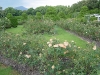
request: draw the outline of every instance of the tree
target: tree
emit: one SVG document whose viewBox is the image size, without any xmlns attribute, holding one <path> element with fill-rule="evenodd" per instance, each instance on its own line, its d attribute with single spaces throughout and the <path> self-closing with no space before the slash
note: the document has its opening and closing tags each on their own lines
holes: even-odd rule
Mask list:
<svg viewBox="0 0 100 75">
<path fill-rule="evenodd" d="M 34 15 L 34 9 L 32 8 L 30 8 L 25 12 L 29 15 Z"/>
<path fill-rule="evenodd" d="M 37 18 L 35 19 L 42 19 L 42 14 L 39 12 L 37 12 L 35 17 Z"/>
<path fill-rule="evenodd" d="M 100 0 L 98 0 L 98 9 L 99 9 L 100 9 L 100 1 Z M 99 14 L 100 12 L 99 10 Z"/>
<path fill-rule="evenodd" d="M 21 16 L 22 16 L 22 20 L 26 20 L 27 19 L 27 15 L 24 11 Z"/>
<path fill-rule="evenodd" d="M 1 6 L 0 9 L 0 18 L 3 17 L 3 11 Z"/>
<path fill-rule="evenodd" d="M 57 12 L 55 8 L 50 6 L 50 8 L 49 6 L 46 12 L 45 17 L 46 17 L 52 20 L 55 20 L 59 19 L 57 15 Z"/>
<path fill-rule="evenodd" d="M 99 9 L 98 8 L 94 8 L 96 9 L 93 9 L 89 11 L 91 13 L 89 14 L 99 13 Z"/>
<path fill-rule="evenodd" d="M 46 5 L 45 7 L 43 6 L 39 6 L 41 7 L 37 7 L 35 10 L 35 13 L 39 12 L 43 15 L 45 15 L 46 11 Z"/>
<path fill-rule="evenodd" d="M 11 7 L 6 8 L 4 11 L 6 16 L 9 12 L 10 13 L 14 16 L 17 15 L 15 13 L 16 11 L 17 10 Z"/>
<path fill-rule="evenodd" d="M 11 26 L 11 27 L 15 27 L 13 28 L 17 27 L 18 23 L 17 18 L 15 17 L 10 13 L 8 13 L 6 17 L 10 20 Z"/>
<path fill-rule="evenodd" d="M 16 28 L 18 24 L 17 18 L 16 17 L 12 17 L 11 19 L 10 17 L 11 27 L 12 27 Z"/>
<path fill-rule="evenodd" d="M 97 3 L 100 1 L 96 0 L 87 0 L 86 3 L 87 1 L 87 6 L 89 9 L 89 10 L 97 8 L 100 8 L 98 7 L 100 4 Z"/>
<path fill-rule="evenodd" d="M 48 16 L 53 16 L 57 14 L 55 13 L 57 13 L 55 8 L 53 7 L 49 7 L 46 12 L 47 17 Z"/>
<path fill-rule="evenodd" d="M 65 13 L 62 11 L 61 10 L 58 14 L 58 17 L 61 18 L 65 19 L 66 17 Z"/>
<path fill-rule="evenodd" d="M 9 19 L 10 19 L 14 16 L 10 13 L 7 13 L 6 17 Z"/>
<path fill-rule="evenodd" d="M 84 17 L 86 13 L 87 15 L 88 12 L 88 7 L 87 6 L 83 6 L 80 11 L 80 17 Z"/>
<path fill-rule="evenodd" d="M 19 10 L 17 10 L 16 8 L 14 16 L 19 16 L 25 11 Z"/>
</svg>

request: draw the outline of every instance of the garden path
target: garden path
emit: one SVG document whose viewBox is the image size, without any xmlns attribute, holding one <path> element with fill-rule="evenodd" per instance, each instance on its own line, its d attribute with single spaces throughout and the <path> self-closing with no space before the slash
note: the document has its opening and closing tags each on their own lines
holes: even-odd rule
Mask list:
<svg viewBox="0 0 100 75">
<path fill-rule="evenodd" d="M 71 31 L 68 31 L 68 32 L 77 36 L 81 39 L 87 41 L 88 43 L 92 43 L 96 44 L 97 47 L 100 47 L 100 41 L 95 41 L 89 38 L 83 37 L 84 36 L 79 36 L 79 35 Z"/>
</svg>

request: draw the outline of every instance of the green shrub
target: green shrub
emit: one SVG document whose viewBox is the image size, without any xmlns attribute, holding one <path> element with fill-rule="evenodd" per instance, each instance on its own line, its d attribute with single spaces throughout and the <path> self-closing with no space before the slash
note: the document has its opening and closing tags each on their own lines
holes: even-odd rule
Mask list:
<svg viewBox="0 0 100 75">
<path fill-rule="evenodd" d="M 64 43 L 60 43 L 58 40 L 54 39 L 50 39 L 49 43 L 48 41 L 47 43 L 48 47 L 45 51 L 44 49 L 43 51 L 40 58 L 41 60 L 41 65 L 42 63 L 41 68 L 41 69 L 44 74 L 45 75 L 65 75 L 70 73 L 68 72 L 67 74 L 66 71 L 71 70 L 71 69 L 73 65 L 72 58 L 75 58 L 73 57 L 77 54 L 76 53 L 75 54 L 71 48 L 71 46 L 66 40 Z"/>
<path fill-rule="evenodd" d="M 22 13 L 21 18 L 24 22 L 25 19 L 26 21 L 27 19 L 28 18 L 26 13 Z"/>
<path fill-rule="evenodd" d="M 74 41 L 71 41 L 70 43 L 66 41 L 62 43 L 58 40 L 56 39 L 51 39 L 47 42 L 43 39 L 45 38 L 40 35 L 28 35 L 22 36 L 18 34 L 14 34 L 8 33 L 4 32 L 6 33 L 1 33 L 0 38 L 0 53 L 6 56 L 7 57 L 12 58 L 14 60 L 19 61 L 17 62 L 22 63 L 34 68 L 34 69 L 38 69 L 44 75 L 77 75 L 97 75 L 97 71 L 99 70 L 100 64 L 99 59 L 100 61 L 100 50 L 97 49 L 96 45 L 92 44 L 94 45 L 87 44 L 87 48 L 85 49 L 83 49 L 77 46 L 76 45 Z"/>
<path fill-rule="evenodd" d="M 16 28 L 18 24 L 17 18 L 16 17 L 12 17 L 11 19 L 10 17 L 11 27 L 12 27 Z"/>
<path fill-rule="evenodd" d="M 84 24 L 86 23 L 81 23 L 81 22 L 74 19 L 71 19 L 67 20 L 62 20 L 56 21 L 56 25 L 57 25 L 67 30 L 73 31 L 75 33 L 81 36 L 91 39 L 95 41 L 99 41 L 100 39 L 100 30 L 99 32 L 100 26 L 99 25 L 100 23 L 96 21 L 97 22 L 93 21 L 95 22 L 91 22 Z"/>
<path fill-rule="evenodd" d="M 35 67 L 33 68 L 38 68 L 40 66 L 39 62 L 40 64 L 40 60 L 38 58 L 39 54 L 43 51 L 41 50 L 46 48 L 45 43 L 46 43 L 43 37 L 40 35 L 36 36 L 38 35 L 29 36 L 29 35 L 24 36 L 24 38 L 20 35 L 18 34 L 14 35 L 16 34 L 6 33 L 2 33 L 0 36 L 0 41 L 1 39 L 0 46 L 0 53 L 6 56 L 7 57 L 8 57 L 19 62 L 20 63 L 26 64 L 27 65 Z"/>
<path fill-rule="evenodd" d="M 98 67 L 100 58 L 98 51 L 99 52 L 99 50 L 97 50 L 96 45 L 92 46 L 94 45 L 86 45 L 89 46 L 85 49 L 78 49 L 77 54 L 78 55 L 77 58 L 76 58 L 73 60 L 74 64 L 73 72 L 77 75 L 97 75 L 97 71 L 99 66 Z"/>
<path fill-rule="evenodd" d="M 100 22 L 98 21 L 93 21 L 88 24 L 95 26 L 94 27 L 96 26 L 97 27 L 99 27 L 100 26 Z"/>
<path fill-rule="evenodd" d="M 35 17 L 36 19 L 40 19 L 41 21 L 42 17 L 42 14 L 39 12 L 37 12 Z"/>
<path fill-rule="evenodd" d="M 5 18 L 0 19 L 0 29 L 10 28 L 11 26 L 10 20 L 5 17 Z"/>
<path fill-rule="evenodd" d="M 14 16 L 10 13 L 9 13 L 5 16 L 9 19 L 13 17 Z"/>
<path fill-rule="evenodd" d="M 54 34 L 54 23 L 50 20 L 36 20 L 32 21 L 34 20 L 29 20 L 24 27 L 25 27 L 26 31 L 31 34 L 38 34 L 49 33 Z"/>
<path fill-rule="evenodd" d="M 60 11 L 57 15 L 60 19 L 61 18 L 65 19 L 66 18 L 66 14 L 64 12 Z"/>
<path fill-rule="evenodd" d="M 89 21 L 91 20 L 84 18 L 86 17 L 81 17 L 83 18 L 79 18 L 79 22 L 80 22 L 85 24 Z"/>
<path fill-rule="evenodd" d="M 90 18 L 90 21 L 94 21 L 98 19 L 97 18 L 93 16 Z"/>
<path fill-rule="evenodd" d="M 86 49 L 83 49 L 79 47 L 77 47 L 73 41 L 70 43 L 69 44 L 66 40 L 64 43 L 60 43 L 58 40 L 54 39 L 55 40 L 51 39 L 49 40 L 51 41 L 47 42 L 48 47 L 45 51 L 45 48 L 41 54 L 40 53 L 41 65 L 41 70 L 44 75 L 97 75 L 97 73 L 98 67 L 97 67 L 99 64 L 100 56 L 98 52 L 100 51 L 98 50 L 97 49 L 95 45 L 94 46 L 92 45 L 89 46 L 89 43 Z"/>
<path fill-rule="evenodd" d="M 15 27 L 13 28 L 17 27 L 18 23 L 18 17 L 13 16 L 11 13 L 9 13 L 5 16 L 10 20 L 11 26 L 11 27 Z"/>
<path fill-rule="evenodd" d="M 25 22 L 26 24 L 27 16 L 25 18 L 24 14 L 23 16 L 16 16 L 17 22 L 18 20 L 18 25 L 23 25 Z"/>
</svg>

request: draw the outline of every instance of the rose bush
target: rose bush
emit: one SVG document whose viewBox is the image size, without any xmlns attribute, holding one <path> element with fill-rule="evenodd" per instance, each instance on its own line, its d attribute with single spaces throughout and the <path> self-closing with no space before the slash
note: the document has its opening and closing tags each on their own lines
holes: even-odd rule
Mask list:
<svg viewBox="0 0 100 75">
<path fill-rule="evenodd" d="M 44 38 L 40 35 L 36 36 L 37 35 L 34 35 L 30 37 L 29 35 L 23 36 L 22 36 L 19 34 L 15 34 L 4 32 L 6 33 L 1 33 L 0 38 L 1 42 L 0 40 L 0 53 L 4 55 L 9 58 L 13 59 L 19 62 L 19 63 L 23 63 L 28 65 L 30 66 L 34 66 L 32 67 L 36 68 L 38 67 L 40 60 L 38 60 L 38 57 L 42 50 L 43 49 L 46 47 L 44 43 L 45 43 L 45 42 Z M 36 65 L 37 67 L 35 67 Z"/>
<path fill-rule="evenodd" d="M 74 41 L 70 42 L 65 41 L 61 43 L 59 40 L 55 39 L 50 39 L 47 43 L 43 36 L 39 35 L 31 35 L 31 38 L 29 35 L 23 36 L 19 35 L 21 34 L 16 34 L 8 33 L 4 32 L 6 33 L 1 33 L 0 38 L 0 53 L 4 55 L 4 56 L 12 59 L 20 63 L 22 63 L 34 68 L 35 69 L 39 70 L 42 74 L 47 75 L 73 75 L 71 74 L 78 75 L 97 75 L 97 72 L 99 69 L 100 62 L 99 64 L 100 56 L 100 50 L 93 44 L 94 45 L 87 44 L 87 48 L 86 49 L 82 49 L 81 47 L 76 46 Z"/>
<path fill-rule="evenodd" d="M 74 32 L 79 35 L 93 40 L 96 41 L 100 41 L 100 29 L 99 22 L 95 21 L 97 22 L 90 22 L 85 24 L 77 21 L 78 20 L 72 19 L 70 20 L 61 20 L 56 22 L 56 26 L 57 25 L 67 30 Z"/>
<path fill-rule="evenodd" d="M 50 21 L 34 20 L 36 21 L 31 20 L 26 23 L 28 24 L 24 26 L 26 29 L 26 33 L 25 35 L 21 34 L 14 34 L 6 32 L 0 32 L 0 53 L 4 55 L 4 56 L 12 59 L 20 63 L 25 64 L 38 70 L 44 75 L 97 75 L 100 65 L 100 51 L 95 44 L 91 44 L 93 45 L 87 43 L 87 48 L 85 49 L 82 48 L 77 46 L 76 45 L 74 41 L 68 42 L 67 41 L 61 42 L 55 38 L 56 39 L 50 39 L 47 43 L 47 40 L 41 35 L 39 34 L 48 33 L 55 33 L 51 30 L 54 29 L 54 22 Z M 67 20 L 63 20 L 55 23 L 57 25 L 65 29 L 67 29 L 73 31 L 78 34 L 82 36 L 88 37 L 95 40 L 99 40 L 99 28 L 98 28 L 95 26 L 88 24 L 82 24 L 74 20 L 75 21 L 70 20 L 66 21 Z M 29 22 L 29 27 L 28 25 Z M 31 34 L 33 35 L 30 35 Z"/>
<path fill-rule="evenodd" d="M 32 21 L 34 20 L 30 20 L 28 21 L 27 22 L 25 26 L 24 24 L 24 27 L 29 34 L 45 34 L 43 33 L 54 34 L 55 33 L 54 26 L 54 25 L 53 21 L 49 20 L 50 21 L 46 20 L 36 20 Z"/>
<path fill-rule="evenodd" d="M 41 69 L 43 74 L 46 75 L 68 75 L 66 74 L 71 75 L 96 75 L 97 73 L 99 62 L 100 59 L 99 50 L 98 51 L 96 45 L 93 45 L 87 44 L 87 48 L 85 49 L 83 49 L 75 45 L 75 42 L 73 41 L 70 43 L 66 41 L 62 43 L 61 43 L 56 39 L 50 39 L 50 40 L 48 43 L 47 41 L 48 49 L 44 50 L 46 49 L 44 49 L 40 57 L 41 63 Z"/>
</svg>

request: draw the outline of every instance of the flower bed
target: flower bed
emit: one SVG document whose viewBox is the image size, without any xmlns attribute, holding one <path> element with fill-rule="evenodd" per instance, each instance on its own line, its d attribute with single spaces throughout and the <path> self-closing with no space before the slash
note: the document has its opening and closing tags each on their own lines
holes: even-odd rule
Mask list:
<svg viewBox="0 0 100 75">
<path fill-rule="evenodd" d="M 4 63 L 8 63 L 12 62 L 13 63 L 13 67 L 20 68 L 24 68 L 25 72 L 24 74 L 28 75 L 27 72 L 33 71 L 30 73 L 33 73 L 34 70 L 39 72 L 40 73 L 44 75 L 70 75 L 74 74 L 79 75 L 96 75 L 98 70 L 99 70 L 100 50 L 98 50 L 96 46 L 93 44 L 94 45 L 87 44 L 87 48 L 85 49 L 79 48 L 81 47 L 76 46 L 74 41 L 69 42 L 65 41 L 61 43 L 59 40 L 55 39 L 51 39 L 47 42 L 41 35 L 31 35 L 31 38 L 30 35 L 26 35 L 24 36 L 17 34 L 6 33 L 2 33 L 0 36 L 0 41 L 1 39 L 0 46 L 0 53 L 3 54 L 4 57 L 9 58 L 11 59 L 9 60 L 13 60 L 16 62 L 11 61 L 3 62 Z M 18 64 L 22 64 L 20 65 L 16 65 L 17 63 L 18 61 Z M 0 56 L 1 58 L 3 57 L 1 56 Z M 28 74 L 31 75 L 33 75 L 32 74 Z"/>
<path fill-rule="evenodd" d="M 100 23 L 98 22 L 92 22 L 85 24 L 81 23 L 74 19 L 75 20 L 71 19 L 73 20 L 61 20 L 57 22 L 56 21 L 56 25 L 57 25 L 67 30 L 69 30 L 76 33 L 77 34 L 86 38 L 92 39 L 92 40 L 96 41 L 100 41 Z"/>
<path fill-rule="evenodd" d="M 45 33 L 52 34 L 56 33 L 54 31 L 54 22 L 53 24 L 52 20 L 36 20 L 32 21 L 34 20 L 31 20 L 27 21 L 27 22 L 24 26 L 25 29 L 27 33 L 32 34 L 44 34 Z"/>
<path fill-rule="evenodd" d="M 11 60 L 11 58 L 7 58 L 1 54 L 0 55 L 0 62 L 4 64 L 5 65 L 10 66 L 14 69 L 18 71 L 21 75 L 43 75 L 39 73 L 40 72 L 36 70 L 31 67 L 30 67 L 27 65 L 18 63 L 17 61 Z"/>
</svg>

